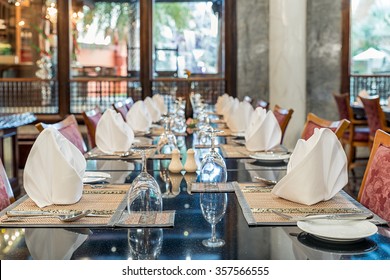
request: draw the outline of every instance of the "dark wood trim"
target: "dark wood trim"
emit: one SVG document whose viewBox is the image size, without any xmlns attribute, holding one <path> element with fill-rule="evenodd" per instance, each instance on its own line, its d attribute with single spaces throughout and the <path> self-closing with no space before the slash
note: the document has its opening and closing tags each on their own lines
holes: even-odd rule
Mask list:
<svg viewBox="0 0 390 280">
<path fill-rule="evenodd" d="M 62 1 L 57 1 L 58 9 L 57 29 L 58 39 L 58 53 L 57 76 L 58 83 L 59 105 L 59 116 L 65 117 L 69 113 L 70 109 L 70 87 L 69 83 L 70 77 L 70 62 L 71 64 L 70 55 L 71 46 L 70 33 L 70 18 L 71 0 L 64 0 Z"/>
<path fill-rule="evenodd" d="M 340 92 L 342 93 L 350 91 L 350 0 L 342 0 L 342 37 L 341 60 L 341 79 Z"/>
<path fill-rule="evenodd" d="M 143 98 L 151 95 L 152 91 L 151 87 L 152 73 L 152 66 L 153 62 L 152 58 L 153 46 L 152 24 L 153 10 L 153 0 L 140 0 L 140 22 L 141 20 L 140 29 L 140 80 L 142 88 L 142 94 Z"/>
<path fill-rule="evenodd" d="M 230 96 L 236 97 L 237 95 L 237 40 L 236 17 L 236 0 L 225 0 L 225 62 L 225 69 L 226 87 L 226 91 Z"/>
</svg>

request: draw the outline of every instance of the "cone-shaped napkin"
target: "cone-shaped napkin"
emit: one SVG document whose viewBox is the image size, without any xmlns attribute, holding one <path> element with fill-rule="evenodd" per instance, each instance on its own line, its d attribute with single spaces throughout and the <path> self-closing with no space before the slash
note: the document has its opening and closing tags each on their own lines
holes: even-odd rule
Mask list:
<svg viewBox="0 0 390 280">
<path fill-rule="evenodd" d="M 157 106 L 157 105 L 154 100 L 150 97 L 146 97 L 144 101 L 144 103 L 151 117 L 153 123 L 154 122 L 158 122 L 161 118 L 161 114 L 160 110 Z"/>
<path fill-rule="evenodd" d="M 245 144 L 247 151 L 263 151 L 272 149 L 280 144 L 281 140 L 282 133 L 278 122 L 272 111 L 267 111 L 259 106 L 253 113 L 250 121 L 245 133 L 245 138 L 246 142 Z"/>
<path fill-rule="evenodd" d="M 96 130 L 96 134 L 95 138 L 97 147 L 103 152 L 110 154 L 117 152 L 121 152 L 128 151 L 131 147 L 134 140 L 134 134 L 131 128 L 125 122 L 120 114 L 116 112 L 112 109 L 107 109 L 104 113 L 97 125 Z"/>
<path fill-rule="evenodd" d="M 37 138 L 31 150 L 26 162 L 23 178 L 25 191 L 33 201 L 41 208 L 53 204 L 72 204 L 78 202 L 82 196 L 83 186 L 82 179 L 85 173 L 86 163 L 85 159 L 81 152 L 68 140 L 59 132 L 55 128 L 49 127 L 41 132 Z"/>
<path fill-rule="evenodd" d="M 131 107 L 126 116 L 126 121 L 127 123 L 132 129 L 135 133 L 140 132 L 147 132 L 150 128 L 152 124 L 152 119 L 143 101 L 139 100 Z"/>
<path fill-rule="evenodd" d="M 235 133 L 241 132 L 245 132 L 247 128 L 249 125 L 254 110 L 251 104 L 245 101 L 241 101 L 238 105 L 234 106 L 232 106 L 231 115 L 228 119 L 227 121 L 227 125 L 232 132 Z"/>
<path fill-rule="evenodd" d="M 229 95 L 225 93 L 226 94 L 222 94 L 224 95 L 218 97 L 217 100 L 215 107 L 215 109 L 216 113 L 221 115 L 222 113 L 223 108 L 224 108 L 226 103 L 229 98 Z"/>
<path fill-rule="evenodd" d="M 348 183 L 347 158 L 340 142 L 334 132 L 327 128 L 315 129 L 314 134 L 306 141 L 300 138 L 290 158 L 287 170 L 287 175 L 278 182 L 273 189 L 272 193 L 278 196 L 291 201 L 307 205 L 311 205 L 323 201 L 329 200 L 341 190 Z"/>
<path fill-rule="evenodd" d="M 167 114 L 168 110 L 167 111 L 167 106 L 165 105 L 164 98 L 162 95 L 158 94 L 154 94 L 152 98 L 155 102 L 157 106 L 157 107 L 160 111 L 161 114 Z"/>
</svg>

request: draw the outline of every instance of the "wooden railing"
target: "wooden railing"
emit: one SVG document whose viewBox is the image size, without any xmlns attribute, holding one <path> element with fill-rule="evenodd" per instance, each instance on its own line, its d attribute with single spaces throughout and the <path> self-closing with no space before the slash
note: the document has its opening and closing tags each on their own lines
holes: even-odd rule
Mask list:
<svg viewBox="0 0 390 280">
<path fill-rule="evenodd" d="M 390 75 L 379 75 L 350 75 L 350 88 L 351 102 L 355 102 L 358 95 L 361 90 L 365 90 L 371 94 L 369 95 L 379 95 L 382 104 L 387 104 L 387 100 L 390 95 Z"/>
</svg>

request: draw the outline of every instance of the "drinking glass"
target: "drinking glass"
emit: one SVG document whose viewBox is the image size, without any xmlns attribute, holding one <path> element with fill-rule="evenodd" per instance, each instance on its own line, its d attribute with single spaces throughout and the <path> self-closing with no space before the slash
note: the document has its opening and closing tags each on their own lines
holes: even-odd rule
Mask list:
<svg viewBox="0 0 390 280">
<path fill-rule="evenodd" d="M 172 118 L 168 115 L 164 115 L 163 118 L 163 124 L 164 130 L 162 134 L 159 139 L 157 147 L 158 152 L 162 154 L 170 154 L 175 149 L 177 149 L 177 141 L 175 135 L 172 133 L 171 128 Z"/>
<path fill-rule="evenodd" d="M 153 260 L 157 259 L 160 254 L 162 248 L 163 238 L 163 230 L 160 228 L 139 228 L 135 229 L 128 229 L 128 242 L 130 249 L 131 256 L 133 260 Z"/>
<path fill-rule="evenodd" d="M 222 183 L 227 181 L 227 171 L 226 164 L 224 158 L 220 155 L 215 147 L 215 141 L 217 130 L 211 128 L 203 133 L 207 133 L 211 140 L 211 147 L 209 151 L 202 160 L 201 165 L 199 178 L 200 182 L 209 184 L 214 185 L 218 183 Z"/>
<path fill-rule="evenodd" d="M 162 211 L 162 197 L 159 185 L 158 184 L 154 177 L 147 173 L 146 163 L 146 150 L 153 148 L 150 146 L 134 146 L 133 150 L 142 152 L 142 171 L 133 181 L 127 197 L 127 207 L 129 214 L 132 212 L 147 212 Z"/>
<path fill-rule="evenodd" d="M 212 247 L 212 248 L 224 246 L 225 242 L 223 239 L 218 239 L 216 236 L 216 224 L 221 221 L 224 216 L 226 212 L 227 202 L 227 193 L 200 193 L 200 204 L 203 215 L 207 222 L 211 224 L 211 237 L 208 239 L 202 241 L 202 244 L 207 247 Z"/>
</svg>

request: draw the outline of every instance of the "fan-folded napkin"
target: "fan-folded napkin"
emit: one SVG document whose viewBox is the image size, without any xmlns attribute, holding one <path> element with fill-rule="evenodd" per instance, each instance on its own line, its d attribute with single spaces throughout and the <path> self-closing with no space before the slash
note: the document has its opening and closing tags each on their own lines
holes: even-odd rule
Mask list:
<svg viewBox="0 0 390 280">
<path fill-rule="evenodd" d="M 23 180 L 25 190 L 29 197 L 41 208 L 53 204 L 73 204 L 79 201 L 82 195 L 83 187 L 82 179 L 84 175 L 86 167 L 86 162 L 84 157 L 80 151 L 75 146 L 53 127 L 48 127 L 41 132 L 37 138 L 31 150 L 27 159 L 24 171 Z"/>
<path fill-rule="evenodd" d="M 233 105 L 230 112 L 230 117 L 228 118 L 226 123 L 230 130 L 234 133 L 241 132 L 245 132 L 248 126 L 251 119 L 252 113 L 253 115 L 254 110 L 251 104 L 245 101 L 241 101 L 241 102 L 233 104 Z"/>
<path fill-rule="evenodd" d="M 245 146 L 248 151 L 260 151 L 269 150 L 279 145 L 281 140 L 282 133 L 278 122 L 272 111 L 267 111 L 259 106 L 253 113 L 248 126 L 245 133 Z"/>
<path fill-rule="evenodd" d="M 131 107 L 126 116 L 126 121 L 128 125 L 132 128 L 134 132 L 147 132 L 150 128 L 152 124 L 152 119 L 145 105 L 144 101 L 140 100 L 139 100 Z"/>
<path fill-rule="evenodd" d="M 120 151 L 121 152 L 128 151 L 131 147 L 134 140 L 134 133 L 130 127 L 126 123 L 121 115 L 110 108 L 105 111 L 97 125 L 96 130 L 96 134 L 95 138 L 97 147 L 103 152 L 110 154 Z"/>
<path fill-rule="evenodd" d="M 222 115 L 223 107 L 224 109 L 225 105 L 229 98 L 229 95 L 225 93 L 226 94 L 222 94 L 224 95 L 218 97 L 217 100 L 215 107 L 215 109 L 216 113 Z"/>
<path fill-rule="evenodd" d="M 325 201 L 330 199 L 334 196 L 346 185 L 348 181 L 347 160 L 346 155 L 338 138 L 330 129 L 326 128 L 316 129 L 314 133 L 308 140 L 299 139 L 288 163 L 287 173 L 273 188 L 272 193 L 278 196 L 291 201 L 307 205 L 312 205 L 321 201 Z"/>
<path fill-rule="evenodd" d="M 151 117 L 153 123 L 154 122 L 158 122 L 161 118 L 161 114 L 160 110 L 157 105 L 155 101 L 150 97 L 146 97 L 144 100 L 144 103 Z"/>
<path fill-rule="evenodd" d="M 158 94 L 154 94 L 152 98 L 155 103 L 157 107 L 160 111 L 161 114 L 167 114 L 168 110 L 167 111 L 167 106 L 165 104 L 164 97 L 162 95 Z"/>
</svg>

